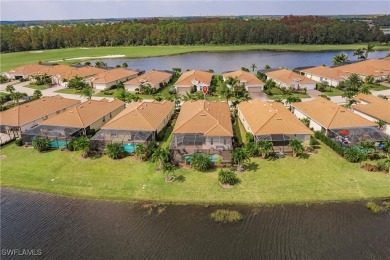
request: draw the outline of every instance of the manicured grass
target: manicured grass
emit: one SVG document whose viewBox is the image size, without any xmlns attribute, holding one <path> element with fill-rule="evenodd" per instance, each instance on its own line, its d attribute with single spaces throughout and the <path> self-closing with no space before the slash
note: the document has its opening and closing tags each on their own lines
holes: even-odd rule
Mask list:
<svg viewBox="0 0 390 260">
<path fill-rule="evenodd" d="M 344 92 L 343 91 L 336 88 L 326 88 L 326 91 L 325 91 L 321 93 L 330 97 L 333 96 L 342 96 Z"/>
<path fill-rule="evenodd" d="M 10 94 L 5 92 L 0 92 L 0 96 L 6 96 Z"/>
<path fill-rule="evenodd" d="M 30 85 L 26 85 L 25 87 L 34 89 L 38 90 L 42 90 L 40 91 L 47 89 L 47 85 L 40 85 L 28 84 Z"/>
<path fill-rule="evenodd" d="M 236 121 L 234 125 L 233 124 L 235 135 L 236 136 L 237 136 L 239 144 L 245 144 L 246 142 L 246 131 L 239 118 L 236 118 Z"/>
<path fill-rule="evenodd" d="M 41 154 L 31 148 L 18 147 L 13 143 L 2 148 L 0 154 L 7 156 L 1 160 L 1 185 L 6 187 L 47 192 L 71 196 L 105 199 L 135 201 L 147 201 L 200 204 L 255 204 L 266 203 L 271 204 L 359 200 L 390 196 L 390 178 L 383 173 L 377 173 L 367 172 L 359 168 L 359 164 L 352 164 L 337 155 L 323 144 L 317 155 L 312 155 L 307 159 L 289 157 L 275 161 L 259 159 L 253 159 L 249 165 L 247 171 L 239 175 L 241 183 L 230 189 L 224 189 L 218 184 L 217 177 L 218 171 L 214 170 L 206 173 L 202 173 L 189 169 L 180 168 L 175 172 L 177 176 L 183 175 L 184 181 L 169 183 L 164 182 L 165 175 L 156 171 L 153 163 L 141 162 L 131 157 L 120 160 L 112 160 L 107 157 L 82 159 L 81 152 L 53 151 Z"/>
<path fill-rule="evenodd" d="M 297 44 L 275 45 L 266 44 L 248 45 L 208 45 L 186 46 L 160 46 L 114 47 L 80 48 L 72 48 L 48 50 L 44 50 L 41 52 L 21 52 L 0 54 L 0 60 L 2 61 L 0 65 L 0 71 L 5 71 L 25 64 L 43 62 L 81 57 L 94 57 L 110 55 L 124 55 L 129 58 L 149 57 L 170 55 L 174 55 L 193 52 L 215 52 L 238 51 L 260 50 L 281 51 L 301 51 L 305 52 L 316 51 L 350 50 L 366 47 L 366 43 L 360 44 L 338 45 L 301 45 Z M 390 50 L 390 45 L 379 45 L 374 48 L 377 50 Z M 61 64 L 67 64 L 80 61 L 81 60 L 73 60 L 69 61 L 62 61 Z"/>
<path fill-rule="evenodd" d="M 169 148 L 170 144 L 172 140 L 173 136 L 172 132 L 174 128 L 173 126 L 167 126 L 167 128 L 166 128 L 163 140 L 161 142 L 161 147 L 164 148 Z"/>
<path fill-rule="evenodd" d="M 375 83 L 373 84 L 369 84 L 365 83 L 364 85 L 368 85 L 369 89 L 372 91 L 377 91 L 386 90 L 390 89 L 389 87 L 384 86 L 380 84 Z"/>
<path fill-rule="evenodd" d="M 279 99 L 277 98 L 285 99 L 291 95 L 285 94 L 283 93 L 281 89 L 277 88 L 272 88 L 271 91 L 272 95 L 266 95 L 271 99 Z M 301 98 L 309 98 L 310 96 L 308 94 L 302 93 L 294 93 L 290 96 Z"/>
<path fill-rule="evenodd" d="M 80 94 L 80 92 L 75 89 L 71 88 L 65 88 L 63 89 L 62 89 L 55 91 L 56 93 L 71 94 Z"/>
</svg>

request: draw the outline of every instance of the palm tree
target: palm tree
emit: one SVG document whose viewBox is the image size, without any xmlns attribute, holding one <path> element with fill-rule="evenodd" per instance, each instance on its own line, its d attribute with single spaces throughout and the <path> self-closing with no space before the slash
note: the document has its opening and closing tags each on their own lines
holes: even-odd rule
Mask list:
<svg viewBox="0 0 390 260">
<path fill-rule="evenodd" d="M 129 65 L 125 62 L 126 63 L 122 63 L 122 68 L 127 68 L 128 66 Z"/>
<path fill-rule="evenodd" d="M 269 156 L 273 151 L 273 143 L 269 140 L 262 140 L 258 142 L 258 149 L 263 158 L 265 158 Z"/>
<path fill-rule="evenodd" d="M 268 64 L 267 63 L 264 67 L 264 69 L 271 69 L 270 65 Z"/>
<path fill-rule="evenodd" d="M 292 150 L 293 152 L 293 157 L 295 157 L 300 154 L 304 152 L 304 145 L 303 147 L 302 142 L 296 139 L 291 139 L 288 145 Z"/>
<path fill-rule="evenodd" d="M 211 168 L 212 164 L 210 157 L 208 155 L 201 153 L 197 153 L 193 155 L 191 159 L 191 166 L 193 167 L 197 170 L 202 172 L 206 172 L 207 170 Z"/>
<path fill-rule="evenodd" d="M 10 95 L 10 96 L 12 100 L 18 104 L 19 104 L 19 100 L 23 98 L 24 95 L 22 93 L 18 92 L 15 92 Z"/>
<path fill-rule="evenodd" d="M 182 97 L 184 101 L 197 100 L 198 100 L 197 96 L 194 95 L 194 94 L 187 92 L 186 93 L 183 97 L 182 95 Z"/>
<path fill-rule="evenodd" d="M 385 121 L 380 119 L 381 120 L 379 120 L 376 122 L 378 126 L 379 129 L 382 130 L 386 124 L 386 122 Z"/>
<path fill-rule="evenodd" d="M 162 167 L 163 171 L 163 173 L 166 173 L 167 175 L 165 179 L 167 181 L 173 181 L 175 177 L 174 176 L 174 172 L 176 169 L 176 168 L 173 164 L 169 163 L 164 163 Z"/>
<path fill-rule="evenodd" d="M 4 96 L 0 96 L 0 102 L 1 112 L 3 109 L 3 105 L 7 102 L 7 98 Z"/>
<path fill-rule="evenodd" d="M 369 84 L 373 84 L 375 79 L 372 75 L 368 75 L 370 76 L 366 76 L 364 80 L 365 82 L 365 83 Z"/>
<path fill-rule="evenodd" d="M 237 164 L 237 171 L 241 172 L 243 171 L 242 164 L 243 163 L 250 160 L 249 156 L 246 150 L 242 148 L 235 148 L 232 153 L 232 159 L 235 164 Z"/>
<path fill-rule="evenodd" d="M 226 81 L 224 82 L 219 82 L 217 86 L 217 93 L 226 99 L 226 101 L 227 103 L 232 96 L 233 98 L 233 93 L 231 89 L 228 86 L 227 82 Z"/>
<path fill-rule="evenodd" d="M 335 55 L 333 58 L 332 63 L 335 67 L 336 66 L 338 65 L 349 61 L 348 55 L 342 53 L 342 54 Z"/>
<path fill-rule="evenodd" d="M 353 56 L 357 56 L 358 60 L 362 59 L 366 59 L 365 55 L 363 54 L 365 53 L 364 50 L 365 49 L 359 48 L 354 52 Z"/>
<path fill-rule="evenodd" d="M 34 149 L 40 152 L 42 152 L 50 149 L 50 139 L 41 137 L 36 137 L 32 142 L 32 146 L 33 144 Z"/>
<path fill-rule="evenodd" d="M 371 93 L 369 89 L 369 86 L 365 85 L 362 85 L 360 89 L 360 93 L 366 94 L 370 94 Z"/>
<path fill-rule="evenodd" d="M 33 98 L 36 99 L 38 99 L 42 97 L 42 92 L 39 90 L 35 90 L 33 94 Z"/>
<path fill-rule="evenodd" d="M 164 149 L 160 147 L 159 147 L 157 148 L 156 148 L 151 157 L 151 161 L 155 163 L 156 163 L 157 169 L 161 170 L 163 167 L 164 163 L 170 162 L 169 161 L 170 154 L 169 151 L 166 149 Z"/>
<path fill-rule="evenodd" d="M 359 89 L 363 83 L 359 75 L 352 73 L 345 82 L 346 85 L 348 90 L 353 91 L 359 91 Z"/>
<path fill-rule="evenodd" d="M 91 62 L 88 61 L 83 64 L 86 66 L 91 66 Z"/>
<path fill-rule="evenodd" d="M 366 51 L 365 52 L 364 56 L 366 60 L 368 58 L 368 54 L 371 53 L 375 52 L 374 48 L 375 46 L 376 45 L 368 44 L 366 48 L 364 48 L 362 49 Z"/>
<path fill-rule="evenodd" d="M 145 155 L 145 148 L 143 144 L 138 144 L 135 146 L 135 150 L 134 151 L 136 155 L 139 159 L 143 160 Z"/>
<path fill-rule="evenodd" d="M 93 91 L 91 87 L 85 87 L 87 88 L 83 88 L 80 93 L 80 96 L 85 97 L 88 99 L 86 100 L 91 100 L 93 93 Z"/>
<path fill-rule="evenodd" d="M 255 63 L 252 63 L 250 67 L 251 67 L 252 71 L 253 73 L 254 71 L 257 67 Z"/>
<path fill-rule="evenodd" d="M 357 101 L 352 98 L 354 97 L 356 93 L 352 91 L 345 91 L 342 95 L 342 97 L 347 99 L 348 103 L 347 102 L 347 107 L 351 107 L 352 105 L 356 103 L 356 102 Z"/>
<path fill-rule="evenodd" d="M 289 103 L 290 110 L 291 108 L 291 104 L 297 102 L 301 102 L 301 99 L 299 97 L 295 97 L 295 96 L 290 95 L 288 96 L 287 97 L 285 102 L 287 106 Z"/>
<path fill-rule="evenodd" d="M 7 85 L 6 87 L 6 91 L 12 94 L 15 90 L 14 86 L 12 85 Z"/>
<path fill-rule="evenodd" d="M 127 154 L 127 153 L 124 149 L 123 145 L 119 143 L 111 143 L 113 144 L 108 144 L 106 145 L 105 154 L 112 159 L 119 159 L 124 158 Z"/>
</svg>

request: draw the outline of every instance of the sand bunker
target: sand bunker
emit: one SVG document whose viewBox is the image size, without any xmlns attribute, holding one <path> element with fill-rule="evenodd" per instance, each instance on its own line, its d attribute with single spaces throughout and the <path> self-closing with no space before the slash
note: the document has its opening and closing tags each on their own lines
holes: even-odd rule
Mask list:
<svg viewBox="0 0 390 260">
<path fill-rule="evenodd" d="M 77 60 L 82 60 L 99 59 L 105 59 L 118 58 L 125 57 L 125 55 L 108 55 L 104 56 L 93 56 L 87 57 L 89 56 L 81 57 L 71 58 L 51 61 L 48 62 L 60 62 L 66 60 L 66 61 Z"/>
</svg>

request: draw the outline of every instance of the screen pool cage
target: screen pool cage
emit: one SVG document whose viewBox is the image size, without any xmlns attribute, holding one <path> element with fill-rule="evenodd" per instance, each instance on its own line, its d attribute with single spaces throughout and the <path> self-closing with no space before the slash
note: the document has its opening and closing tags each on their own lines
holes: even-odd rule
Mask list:
<svg viewBox="0 0 390 260">
<path fill-rule="evenodd" d="M 204 144 L 206 143 L 206 137 L 202 134 L 174 134 L 172 141 L 170 145 L 170 149 L 179 149 L 183 147 L 192 147 L 200 149 L 202 149 Z"/>
<path fill-rule="evenodd" d="M 132 144 L 136 145 L 137 144 L 144 144 L 146 147 L 154 138 L 154 132 L 150 131 L 134 130 L 126 130 L 104 129 L 100 129 L 91 139 L 92 147 L 95 149 L 104 149 L 107 144 L 111 143 Z"/>
<path fill-rule="evenodd" d="M 256 135 L 254 136 L 255 142 L 259 142 L 265 140 L 271 141 L 274 147 L 274 150 L 277 151 L 284 152 L 288 152 L 292 149 L 288 146 L 290 142 L 290 140 L 294 139 L 298 140 L 302 142 L 309 139 L 311 135 L 297 134 L 271 134 L 269 135 Z"/>
<path fill-rule="evenodd" d="M 328 137 L 332 139 L 336 142 L 342 146 L 351 146 L 360 145 L 361 142 L 369 141 L 372 142 L 378 142 L 378 143 L 390 140 L 390 136 L 381 131 L 374 127 L 361 127 L 357 128 L 347 128 L 333 129 L 329 129 L 328 133 Z"/>
<path fill-rule="evenodd" d="M 43 125 L 39 125 L 26 131 L 21 134 L 22 140 L 24 144 L 28 145 L 32 145 L 32 142 L 35 138 L 40 137 L 49 138 L 51 141 L 51 148 L 65 148 L 68 143 L 75 138 L 83 134 L 83 129 L 81 128 L 69 127 L 59 126 Z"/>
</svg>

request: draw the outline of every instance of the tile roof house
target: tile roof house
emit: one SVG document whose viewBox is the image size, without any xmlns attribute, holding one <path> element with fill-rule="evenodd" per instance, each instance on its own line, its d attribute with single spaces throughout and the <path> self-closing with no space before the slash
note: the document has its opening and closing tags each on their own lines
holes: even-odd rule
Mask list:
<svg viewBox="0 0 390 260">
<path fill-rule="evenodd" d="M 53 80 L 58 84 L 62 86 L 67 86 L 67 82 L 76 76 L 83 78 L 86 82 L 90 83 L 88 78 L 90 78 L 98 74 L 99 74 L 103 73 L 107 71 L 106 69 L 98 68 L 91 66 L 85 66 L 78 68 L 74 67 L 73 66 L 71 70 L 61 72 L 51 77 L 56 79 Z"/>
<path fill-rule="evenodd" d="M 196 153 L 203 153 L 216 156 L 220 156 L 223 161 L 231 161 L 231 157 L 233 130 L 230 115 L 229 105 L 224 102 L 211 102 L 203 100 L 196 101 L 188 101 L 183 104 L 175 125 L 173 132 L 173 139 L 170 148 L 174 155 L 175 160 L 180 161 L 185 160 L 185 156 L 190 156 Z"/>
<path fill-rule="evenodd" d="M 117 68 L 109 70 L 91 77 L 91 81 L 92 87 L 98 90 L 104 90 L 109 88 L 119 83 L 122 83 L 127 81 L 138 76 L 138 71 L 129 70 L 122 68 Z"/>
<path fill-rule="evenodd" d="M 26 103 L 16 106 L 0 113 L 0 123 L 2 132 L 10 134 L 13 133 L 17 136 L 19 136 L 19 133 L 23 132 L 40 123 L 45 120 L 53 117 L 58 114 L 62 113 L 67 109 L 76 105 L 81 102 L 78 100 L 68 99 L 57 95 L 58 96 L 47 97 L 43 97 L 39 99 Z"/>
<path fill-rule="evenodd" d="M 372 76 L 376 79 L 374 80 L 378 80 L 382 81 L 387 79 L 390 75 L 390 60 L 386 59 L 368 59 L 370 60 L 366 60 L 350 64 L 344 65 L 337 67 L 338 69 L 348 73 L 353 73 L 357 74 L 363 79 L 367 76 Z"/>
<path fill-rule="evenodd" d="M 43 121 L 37 126 L 23 133 L 22 136 L 23 141 L 28 144 L 31 143 L 34 138 L 38 136 L 50 138 L 53 142 L 53 148 L 63 148 L 72 139 L 77 136 L 86 135 L 89 130 L 97 130 L 122 111 L 125 107 L 125 103 L 119 100 L 109 101 L 105 99 L 99 101 L 95 100 L 90 100 L 69 108 L 64 112 Z"/>
<path fill-rule="evenodd" d="M 236 71 L 225 73 L 222 75 L 224 79 L 225 80 L 229 78 L 229 77 L 236 78 L 240 81 L 240 83 L 245 85 L 245 89 L 250 93 L 259 93 L 263 91 L 264 86 L 264 82 L 259 79 L 254 75 L 252 73 L 240 70 Z"/>
<path fill-rule="evenodd" d="M 139 76 L 128 81 L 124 82 L 125 89 L 129 92 L 136 92 L 137 87 L 139 89 L 141 85 L 145 84 L 149 84 L 152 88 L 157 89 L 158 89 L 162 86 L 168 84 L 169 80 L 172 78 L 173 74 L 161 71 L 153 70 L 151 70 Z"/>
<path fill-rule="evenodd" d="M 357 145 L 362 141 L 368 141 L 368 140 L 376 142 L 382 141 L 387 139 L 386 135 L 377 129 L 377 124 L 362 117 L 354 113 L 350 110 L 344 107 L 338 105 L 326 99 L 320 97 L 306 102 L 292 103 L 291 105 L 293 114 L 300 119 L 307 118 L 310 122 L 309 126 L 314 130 L 322 132 L 331 138 L 343 145 Z"/>
<path fill-rule="evenodd" d="M 272 79 L 279 86 L 283 88 L 289 89 L 290 88 L 297 89 L 301 89 L 306 88 L 307 90 L 311 90 L 315 89 L 317 83 L 313 80 L 303 76 L 290 70 L 284 69 L 280 69 L 282 70 L 277 70 L 265 73 L 267 77 L 267 79 Z"/>
<path fill-rule="evenodd" d="M 176 90 L 178 94 L 185 94 L 186 92 L 190 93 L 193 87 L 195 87 L 197 92 L 198 91 L 202 91 L 202 87 L 207 86 L 205 87 L 210 87 L 212 77 L 212 73 L 204 71 L 198 70 L 190 70 L 192 71 L 187 71 L 182 74 L 176 82 L 175 85 Z"/>
<path fill-rule="evenodd" d="M 383 120 L 386 124 L 382 129 L 386 134 L 390 135 L 390 101 L 381 98 L 373 95 L 360 94 L 359 94 L 353 98 L 359 103 L 352 106 L 353 112 L 373 122 L 378 122 L 376 121 Z"/>
<path fill-rule="evenodd" d="M 309 69 L 304 69 L 300 71 L 304 76 L 313 80 L 317 82 L 322 82 L 326 81 L 329 85 L 330 86 L 337 87 L 340 83 L 342 81 L 346 80 L 350 74 L 341 70 L 338 68 L 332 68 L 324 66 L 316 66 L 318 67 L 307 68 Z"/>
<path fill-rule="evenodd" d="M 116 116 L 109 122 L 100 129 L 92 139 L 96 148 L 103 148 L 108 143 L 122 143 L 126 149 L 134 148 L 134 144 L 147 144 L 151 141 L 156 139 L 157 134 L 166 126 L 174 113 L 175 103 L 167 101 L 160 102 L 156 101 L 150 102 L 133 102 L 128 105 L 128 107 Z"/>
<path fill-rule="evenodd" d="M 298 119 L 281 103 L 256 100 L 243 102 L 238 105 L 238 117 L 242 123 L 246 131 L 252 134 L 256 141 L 265 140 L 269 140 L 273 142 L 274 146 L 287 146 L 290 139 L 297 139 L 305 143 L 309 143 L 312 131 L 307 127 Z"/>
<path fill-rule="evenodd" d="M 47 69 L 48 66 L 47 65 L 35 64 L 27 64 L 29 65 L 25 65 L 12 69 L 9 71 L 3 73 L 6 77 L 13 80 L 22 78 L 27 79 L 31 78 L 30 77 L 30 76 L 38 74 L 39 71 Z"/>
</svg>

